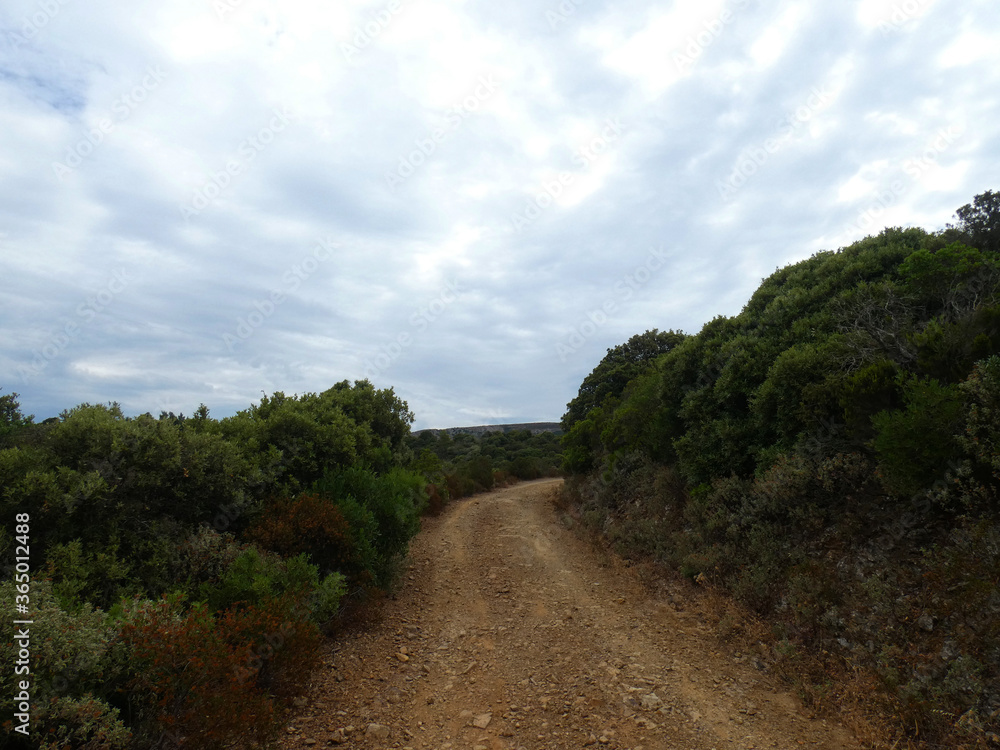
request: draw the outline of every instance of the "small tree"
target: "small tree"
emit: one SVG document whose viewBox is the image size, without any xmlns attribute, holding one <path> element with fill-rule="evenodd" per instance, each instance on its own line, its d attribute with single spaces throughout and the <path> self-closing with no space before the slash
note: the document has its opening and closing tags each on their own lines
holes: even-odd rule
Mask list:
<svg viewBox="0 0 1000 750">
<path fill-rule="evenodd" d="M 21 411 L 17 392 L 4 395 L 0 395 L 0 448 L 4 447 L 9 444 L 16 433 L 33 422 L 33 414 L 25 417 Z"/>
<path fill-rule="evenodd" d="M 979 195 L 975 196 L 971 204 L 967 204 L 956 211 L 959 221 L 958 228 L 964 231 L 969 237 L 973 245 L 982 250 L 995 253 L 1000 252 L 1000 192 L 987 191 Z"/>
<path fill-rule="evenodd" d="M 585 418 L 592 408 L 598 407 L 609 397 L 616 397 L 621 395 L 630 381 L 646 370 L 659 356 L 668 352 L 685 339 L 685 334 L 673 331 L 659 332 L 656 328 L 633 336 L 625 343 L 607 350 L 607 354 L 582 383 L 577 396 L 567 406 L 567 411 L 562 420 L 563 428 L 568 431 L 576 422 Z"/>
</svg>

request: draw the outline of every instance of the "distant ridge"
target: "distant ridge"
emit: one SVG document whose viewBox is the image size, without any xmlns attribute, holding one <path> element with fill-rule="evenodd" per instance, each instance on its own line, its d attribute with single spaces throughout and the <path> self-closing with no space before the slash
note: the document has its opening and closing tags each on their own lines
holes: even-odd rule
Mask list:
<svg viewBox="0 0 1000 750">
<path fill-rule="evenodd" d="M 526 423 L 461 427 L 456 427 L 436 429 L 431 428 L 414 431 L 412 435 L 418 435 L 427 432 L 437 435 L 444 433 L 451 435 L 460 434 L 483 434 L 493 432 L 506 432 L 527 430 L 534 434 L 546 432 L 562 434 L 562 425 L 557 422 L 536 422 L 534 423 Z"/>
</svg>

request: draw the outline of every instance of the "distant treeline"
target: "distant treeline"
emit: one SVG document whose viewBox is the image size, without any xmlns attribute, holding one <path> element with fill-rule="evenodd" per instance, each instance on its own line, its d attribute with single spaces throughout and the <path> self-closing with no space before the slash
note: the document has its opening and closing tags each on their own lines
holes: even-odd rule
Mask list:
<svg viewBox="0 0 1000 750">
<path fill-rule="evenodd" d="M 457 427 L 438 429 L 425 429 L 412 432 L 416 437 L 426 432 L 430 432 L 438 435 L 445 433 L 453 436 L 460 433 L 481 434 L 492 432 L 508 432 L 527 431 L 533 433 L 552 432 L 558 435 L 562 435 L 562 426 L 560 422 L 537 422 L 533 423 L 525 423 L 494 425 L 484 425 L 464 427 Z"/>
<path fill-rule="evenodd" d="M 2 718 L 1 747 L 124 749 L 257 747 L 273 741 L 290 700 L 301 693 L 319 653 L 319 635 L 342 615 L 346 601 L 358 602 L 392 587 L 426 504 L 428 479 L 416 471 L 406 442 L 413 416 L 391 389 L 377 391 L 369 382 L 343 382 L 322 393 L 290 397 L 278 392 L 230 418 L 213 420 L 203 405 L 190 417 L 168 414 L 125 417 L 117 405 L 80 405 L 41 425 L 22 414 L 15 393 L 0 397 L 0 559 L 7 568 L 0 584 L 0 606 L 10 618 L 17 602 L 29 601 L 31 671 L 28 677 L 15 676 L 12 665 L 21 646 L 10 626 L 0 640 L 0 695 L 15 696 L 15 681 L 30 681 L 30 740 L 16 730 L 25 723 L 9 707 Z M 20 573 L 13 566 L 16 546 L 30 546 L 30 573 Z"/>
<path fill-rule="evenodd" d="M 715 318 L 696 335 L 651 330 L 612 350 L 585 380 L 564 417 L 568 497 L 581 521 L 606 535 L 625 554 L 652 557 L 685 575 L 721 587 L 771 622 L 778 644 L 771 661 L 800 674 L 805 698 L 845 707 L 854 696 L 879 722 L 888 718 L 910 742 L 993 748 L 1000 740 L 1000 246 L 1000 193 L 986 192 L 958 210 L 958 223 L 939 232 L 896 228 L 778 270 L 764 281 L 738 316 Z"/>
<path fill-rule="evenodd" d="M 456 499 L 519 480 L 527 480 L 560 475 L 562 462 L 562 449 L 558 435 L 553 431 L 532 432 L 527 430 L 459 432 L 425 430 L 409 438 L 408 445 L 415 457 L 413 467 L 432 480 L 431 511 L 439 510 L 449 499 Z"/>
</svg>

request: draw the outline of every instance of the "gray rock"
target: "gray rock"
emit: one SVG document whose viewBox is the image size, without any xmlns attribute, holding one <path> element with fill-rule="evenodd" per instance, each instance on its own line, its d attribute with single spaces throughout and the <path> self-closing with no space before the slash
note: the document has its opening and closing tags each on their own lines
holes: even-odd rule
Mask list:
<svg viewBox="0 0 1000 750">
<path fill-rule="evenodd" d="M 662 706 L 663 704 L 662 700 L 654 693 L 650 693 L 641 697 L 641 707 L 646 710 L 655 710 Z"/>
</svg>

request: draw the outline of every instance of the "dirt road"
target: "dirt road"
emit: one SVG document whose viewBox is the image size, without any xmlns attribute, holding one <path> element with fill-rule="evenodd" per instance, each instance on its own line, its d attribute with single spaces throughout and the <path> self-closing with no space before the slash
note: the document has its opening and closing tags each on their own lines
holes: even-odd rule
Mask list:
<svg viewBox="0 0 1000 750">
<path fill-rule="evenodd" d="M 753 666 L 753 660 L 721 653 L 713 631 L 699 620 L 697 609 L 652 596 L 629 569 L 616 565 L 564 527 L 552 502 L 559 480 L 523 484 L 452 504 L 440 518 L 428 519 L 413 544 L 406 585 L 371 630 L 333 641 L 303 706 L 283 738 L 284 747 L 410 748 L 417 750 L 534 750 L 583 747 L 632 749 L 819 748 L 826 750 L 858 747 L 848 732 L 835 724 L 807 718 L 793 697 L 775 690 L 768 675 Z"/>
</svg>

